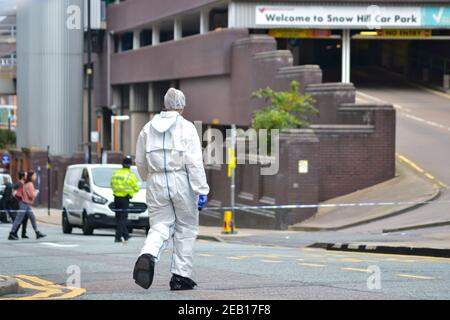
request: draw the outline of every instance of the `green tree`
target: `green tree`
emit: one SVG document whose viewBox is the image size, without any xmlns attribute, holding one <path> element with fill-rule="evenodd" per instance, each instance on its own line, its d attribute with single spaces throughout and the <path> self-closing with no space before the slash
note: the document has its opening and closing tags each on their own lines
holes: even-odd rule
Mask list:
<svg viewBox="0 0 450 320">
<path fill-rule="evenodd" d="M 15 146 L 16 142 L 16 136 L 15 132 L 7 130 L 0 129 L 0 149 L 7 149 L 7 148 Z"/>
<path fill-rule="evenodd" d="M 300 85 L 298 81 L 291 81 L 290 90 L 286 91 L 275 91 L 269 87 L 257 91 L 252 95 L 257 98 L 263 98 L 270 102 L 270 105 L 258 111 L 254 112 L 252 122 L 252 128 L 257 130 L 262 129 L 277 129 L 304 128 L 309 126 L 309 115 L 318 113 L 318 110 L 314 106 L 316 101 L 309 95 L 304 95 L 300 94 L 299 89 Z"/>
</svg>

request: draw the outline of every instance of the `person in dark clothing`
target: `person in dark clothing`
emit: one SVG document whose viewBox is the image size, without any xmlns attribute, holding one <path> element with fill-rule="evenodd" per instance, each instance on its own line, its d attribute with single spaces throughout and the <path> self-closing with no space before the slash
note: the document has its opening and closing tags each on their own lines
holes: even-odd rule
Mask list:
<svg viewBox="0 0 450 320">
<path fill-rule="evenodd" d="M 26 173 L 21 171 L 18 175 L 18 180 L 19 180 L 16 184 L 12 185 L 11 183 L 7 183 L 4 191 L 2 201 L 2 208 L 7 211 L 13 223 L 18 215 L 19 207 L 19 201 L 21 201 L 20 195 L 15 196 L 15 194 L 20 187 L 25 183 L 26 179 Z M 22 239 L 29 239 L 27 235 L 27 230 L 28 216 L 25 216 L 21 224 L 22 230 Z"/>
<path fill-rule="evenodd" d="M 11 197 L 12 197 L 13 187 L 8 178 L 4 176 L 4 180 L 3 182 L 4 188 L 0 202 L 0 218 L 1 222 L 8 222 L 8 214 L 10 217 L 11 213 L 10 208 L 9 209 L 8 203 Z"/>
<path fill-rule="evenodd" d="M 5 188 L 3 192 L 3 196 L 0 202 L 0 210 L 4 210 L 9 216 L 13 224 L 18 214 L 19 206 L 20 196 L 16 197 L 15 194 L 20 187 L 25 183 L 26 177 L 26 173 L 22 171 L 18 175 L 18 183 L 14 184 L 10 183 L 8 179 L 4 180 Z M 22 239 L 29 239 L 27 235 L 27 230 L 28 216 L 25 216 L 21 224 L 22 230 Z"/>
<path fill-rule="evenodd" d="M 40 239 L 46 236 L 46 235 L 40 232 L 37 228 L 36 218 L 31 208 L 31 206 L 34 202 L 38 193 L 38 191 L 34 188 L 34 184 L 36 177 L 35 173 L 33 171 L 29 171 L 26 176 L 25 184 L 20 185 L 16 193 L 16 198 L 20 199 L 19 204 L 19 209 L 18 214 L 15 220 L 10 233 L 8 240 L 18 240 L 17 231 L 24 218 L 27 216 L 30 220 L 34 230 L 36 234 L 36 239 Z"/>
</svg>

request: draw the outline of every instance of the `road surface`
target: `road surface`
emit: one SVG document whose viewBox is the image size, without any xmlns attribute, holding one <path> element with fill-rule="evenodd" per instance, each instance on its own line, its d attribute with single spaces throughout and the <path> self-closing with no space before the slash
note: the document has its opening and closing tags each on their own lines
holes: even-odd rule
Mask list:
<svg viewBox="0 0 450 320">
<path fill-rule="evenodd" d="M 247 243 L 230 243 L 198 241 L 195 247 L 195 271 L 193 277 L 200 286 L 195 290 L 187 292 L 170 292 L 168 283 L 171 276 L 169 270 L 170 256 L 166 251 L 157 267 L 157 274 L 151 290 L 146 291 L 136 286 L 132 279 L 132 271 L 135 260 L 144 240 L 143 236 L 133 237 L 127 246 L 114 244 L 112 231 L 98 231 L 99 235 L 84 236 L 76 230 L 74 235 L 63 235 L 58 227 L 42 227 L 49 236 L 41 241 L 27 240 L 12 242 L 5 240 L 10 225 L 0 225 L 0 274 L 18 277 L 22 288 L 21 294 L 2 298 L 17 299 L 51 298 L 56 299 L 130 299 L 137 300 L 152 299 L 353 299 L 450 299 L 450 259 L 343 252 L 329 252 L 324 250 L 305 248 L 307 240 L 296 246 L 281 246 L 257 245 L 255 241 Z M 72 287 L 77 284 L 76 271 L 80 271 L 80 288 L 66 288 L 67 279 Z M 305 236 L 313 233 L 294 233 Z"/>
<path fill-rule="evenodd" d="M 422 174 L 432 178 L 443 187 L 441 195 L 438 200 L 450 202 L 450 193 L 448 189 L 450 185 L 450 172 L 449 168 L 450 150 L 450 95 L 431 90 L 406 82 L 399 78 L 386 73 L 381 73 L 373 71 L 368 78 L 368 73 L 358 73 L 354 80 L 358 92 L 357 99 L 362 102 L 387 102 L 395 105 L 397 112 L 397 152 L 408 159 L 412 165 L 423 170 Z M 349 229 L 348 231 L 357 231 L 378 232 L 387 227 L 391 228 L 440 221 L 450 221 L 450 203 L 445 204 L 433 204 L 424 206 L 405 214 Z"/>
</svg>

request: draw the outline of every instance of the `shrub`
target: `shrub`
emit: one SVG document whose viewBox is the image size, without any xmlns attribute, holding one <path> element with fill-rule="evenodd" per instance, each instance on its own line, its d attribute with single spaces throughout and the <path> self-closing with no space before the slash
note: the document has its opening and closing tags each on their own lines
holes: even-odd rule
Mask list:
<svg viewBox="0 0 450 320">
<path fill-rule="evenodd" d="M 309 95 L 303 95 L 299 93 L 299 81 L 292 81 L 290 87 L 290 91 L 275 91 L 268 87 L 257 91 L 252 95 L 257 98 L 263 98 L 270 102 L 270 105 L 261 110 L 254 112 L 252 122 L 252 128 L 259 130 L 260 129 L 277 129 L 304 128 L 309 126 L 309 116 L 319 112 L 314 106 L 316 101 Z"/>
<path fill-rule="evenodd" d="M 11 147 L 15 146 L 16 142 L 16 136 L 15 132 L 7 130 L 1 129 L 0 130 L 0 149 L 7 149 Z"/>
</svg>

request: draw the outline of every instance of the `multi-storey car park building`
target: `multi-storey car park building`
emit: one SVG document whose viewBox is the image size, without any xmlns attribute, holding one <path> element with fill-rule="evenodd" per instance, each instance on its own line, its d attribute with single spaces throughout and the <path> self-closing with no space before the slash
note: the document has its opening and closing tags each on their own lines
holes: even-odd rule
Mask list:
<svg viewBox="0 0 450 320">
<path fill-rule="evenodd" d="M 137 134 L 154 113 L 161 110 L 163 93 L 171 86 L 179 87 L 188 96 L 187 119 L 203 121 L 206 125 L 249 125 L 252 112 L 262 104 L 250 98 L 253 91 L 272 82 L 270 78 L 282 75 L 284 66 L 317 64 L 321 67 L 323 80 L 331 82 L 352 82 L 355 75 L 373 70 L 367 67 L 383 68 L 448 90 L 450 68 L 450 7 L 446 0 L 369 0 L 324 1 L 320 0 L 246 1 L 187 0 L 179 1 L 155 0 L 115 0 L 107 3 L 105 32 L 99 32 L 97 51 L 98 55 L 94 66 L 95 82 L 95 111 L 93 123 L 101 133 L 101 143 L 105 149 L 114 148 L 133 154 Z M 111 124 L 112 114 L 130 116 L 130 120 Z"/>
<path fill-rule="evenodd" d="M 450 5 L 443 0 L 345 1 L 292 0 L 278 1 L 182 0 L 128 0 L 103 2 L 103 19 L 96 18 L 93 42 L 93 87 L 94 87 L 91 130 L 99 132 L 100 139 L 93 151 L 112 150 L 133 155 L 137 136 L 142 128 L 162 107 L 164 94 L 169 87 L 177 87 L 185 92 L 188 104 L 184 114 L 187 119 L 223 129 L 233 124 L 242 127 L 249 127 L 253 112 L 265 106 L 266 102 L 251 97 L 257 89 L 269 86 L 277 90 L 286 90 L 292 80 L 299 80 L 301 92 L 313 95 L 320 113 L 312 118 L 311 129 L 282 133 L 280 140 L 280 174 L 268 177 L 259 176 L 254 166 L 238 166 L 236 197 L 238 203 L 251 205 L 304 203 L 314 204 L 391 179 L 395 174 L 395 111 L 391 105 L 360 105 L 355 103 L 355 88 L 351 82 L 367 81 L 375 74 L 390 78 L 394 74 L 414 79 L 445 90 L 449 87 L 450 61 Z M 19 111 L 19 147 L 51 145 L 53 158 L 50 198 L 53 205 L 60 205 L 65 168 L 68 164 L 83 161 L 83 154 L 70 155 L 88 141 L 87 59 L 86 50 L 83 57 L 81 29 L 65 30 L 66 19 L 47 19 L 48 32 L 42 35 L 39 28 L 32 27 L 39 19 L 24 20 L 28 15 L 49 15 L 52 11 L 64 16 L 69 5 L 85 6 L 81 0 L 47 0 L 48 7 L 37 10 L 18 11 L 18 73 Z M 211 203 L 217 205 L 230 203 L 225 166 L 207 168 L 208 180 L 212 186 Z M 35 166 L 45 167 L 47 158 L 45 152 L 22 150 L 13 152 L 12 171 Z M 274 225 L 272 213 L 263 212 L 256 221 L 249 215 L 248 226 Z M 292 220 L 281 224 L 301 221 L 311 216 L 316 210 L 301 209 L 291 213 Z M 38 135 L 27 129 L 37 121 L 42 129 Z M 51 67 L 43 74 L 36 72 L 43 63 Z M 52 26 L 64 28 L 49 41 L 52 36 Z M 214 223 L 221 219 L 219 214 L 210 213 Z M 99 14 L 100 1 L 91 0 Z M 301 173 L 300 163 L 307 163 L 307 170 Z M 119 154 L 112 154 L 110 160 L 120 158 Z M 47 192 L 44 186 L 41 191 L 45 200 Z M 52 53 L 58 60 L 47 55 L 40 52 Z M 30 34 L 21 34 L 21 30 L 30 30 Z M 83 83 L 83 58 L 85 74 Z"/>
</svg>

